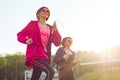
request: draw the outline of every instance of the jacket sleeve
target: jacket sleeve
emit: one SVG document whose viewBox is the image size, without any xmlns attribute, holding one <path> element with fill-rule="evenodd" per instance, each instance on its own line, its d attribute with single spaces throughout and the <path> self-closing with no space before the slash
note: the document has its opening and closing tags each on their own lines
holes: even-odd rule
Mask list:
<svg viewBox="0 0 120 80">
<path fill-rule="evenodd" d="M 52 35 L 51 38 L 51 42 L 53 42 L 55 46 L 59 46 L 61 44 L 61 40 L 62 38 L 59 32 L 58 31 L 57 29 Z"/>
<path fill-rule="evenodd" d="M 26 45 L 26 40 L 29 38 L 33 28 L 32 26 L 32 24 L 33 26 L 32 21 L 28 23 L 26 27 L 21 30 L 21 31 L 17 33 L 17 40 L 22 43 L 25 43 Z"/>
<path fill-rule="evenodd" d="M 62 48 L 59 48 L 56 53 L 54 59 L 54 63 L 58 64 L 63 62 L 64 61 L 65 61 L 63 58 L 64 53 L 62 52 L 64 52 Z"/>
</svg>

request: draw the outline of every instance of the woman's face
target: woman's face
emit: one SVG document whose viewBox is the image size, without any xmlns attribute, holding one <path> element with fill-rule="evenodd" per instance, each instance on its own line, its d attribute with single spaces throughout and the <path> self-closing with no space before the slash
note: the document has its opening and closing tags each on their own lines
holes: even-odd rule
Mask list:
<svg viewBox="0 0 120 80">
<path fill-rule="evenodd" d="M 67 40 L 65 42 L 65 47 L 70 47 L 71 46 L 73 41 L 71 40 L 73 39 L 67 38 Z"/>
<path fill-rule="evenodd" d="M 39 12 L 39 18 L 43 18 L 47 19 L 49 17 L 50 13 L 49 9 L 48 8 L 44 8 L 40 10 L 42 11 Z"/>
</svg>

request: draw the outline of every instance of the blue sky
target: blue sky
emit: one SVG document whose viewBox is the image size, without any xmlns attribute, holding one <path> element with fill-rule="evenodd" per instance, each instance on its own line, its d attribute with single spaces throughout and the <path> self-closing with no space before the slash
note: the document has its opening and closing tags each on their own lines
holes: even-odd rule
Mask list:
<svg viewBox="0 0 120 80">
<path fill-rule="evenodd" d="M 0 0 L 0 26 L 0 37 L 1 35 L 0 44 L 0 54 L 6 53 L 25 52 L 26 48 L 26 45 L 22 44 L 17 41 L 17 37 L 16 35 L 21 29 L 25 27 L 30 20 L 36 20 L 36 13 L 37 9 L 43 6 L 47 6 L 50 10 L 51 11 L 51 15 L 47 23 L 52 24 L 53 24 L 54 20 L 58 21 L 57 22 L 58 27 L 59 31 L 63 37 L 66 36 L 70 36 L 72 37 L 74 41 L 72 47 L 71 47 L 74 51 L 83 50 L 88 50 L 99 51 L 104 49 L 109 48 L 116 45 L 120 45 L 120 36 L 119 38 L 120 33 L 119 29 L 120 25 L 120 1 L 118 0 Z M 55 53 L 56 49 L 53 44 L 52 52 Z"/>
</svg>

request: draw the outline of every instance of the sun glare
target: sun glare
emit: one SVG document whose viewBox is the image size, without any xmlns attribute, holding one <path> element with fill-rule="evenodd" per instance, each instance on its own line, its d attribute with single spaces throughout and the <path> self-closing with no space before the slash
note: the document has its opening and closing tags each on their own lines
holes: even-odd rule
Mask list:
<svg viewBox="0 0 120 80">
<path fill-rule="evenodd" d="M 90 33 L 89 35 L 87 34 L 83 34 L 85 35 L 80 37 L 74 36 L 73 37 L 74 39 L 72 48 L 76 50 L 83 50 L 94 51 L 98 53 L 99 53 L 104 50 L 111 48 L 116 45 L 119 45 L 119 41 L 120 39 L 118 37 L 114 37 L 116 36 L 114 35 L 119 36 L 114 33 L 109 33 L 109 35 L 106 35 L 106 32 L 105 32 L 101 34 L 98 33 L 100 32 L 94 34 L 94 35 Z M 99 36 L 96 36 L 97 35 Z"/>
</svg>

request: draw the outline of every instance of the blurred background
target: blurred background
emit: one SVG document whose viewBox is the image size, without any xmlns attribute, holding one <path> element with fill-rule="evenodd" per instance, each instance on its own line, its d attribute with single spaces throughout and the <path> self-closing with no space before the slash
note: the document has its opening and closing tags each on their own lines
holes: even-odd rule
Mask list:
<svg viewBox="0 0 120 80">
<path fill-rule="evenodd" d="M 55 20 L 56 20 L 58 29 L 62 36 L 62 37 L 69 36 L 73 38 L 73 44 L 71 48 L 72 50 L 76 52 L 76 56 L 74 60 L 81 59 L 81 64 L 77 66 L 74 67 L 75 74 L 76 78 L 76 80 L 120 80 L 120 77 L 117 75 L 120 74 L 120 36 L 119 38 L 120 32 L 119 30 L 120 24 L 119 25 L 120 19 L 120 1 L 118 0 L 71 0 L 67 1 L 63 0 L 58 1 L 56 0 L 21 0 L 17 1 L 13 0 L 0 0 L 0 15 L 0 37 L 1 35 L 0 44 L 0 79 L 3 80 L 24 80 L 25 78 L 25 71 L 30 69 L 25 66 L 24 63 L 25 53 L 26 49 L 26 45 L 22 44 L 17 41 L 17 33 L 27 25 L 29 21 L 34 20 L 36 20 L 36 13 L 37 9 L 43 6 L 45 6 L 49 8 L 51 12 L 50 19 L 46 22 L 52 25 Z M 58 47 L 53 46 L 52 44 L 52 60 L 54 57 L 54 55 Z M 55 64 L 51 61 L 51 65 L 54 69 Z"/>
</svg>

